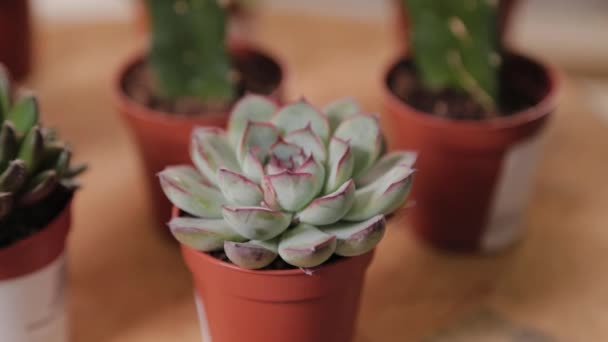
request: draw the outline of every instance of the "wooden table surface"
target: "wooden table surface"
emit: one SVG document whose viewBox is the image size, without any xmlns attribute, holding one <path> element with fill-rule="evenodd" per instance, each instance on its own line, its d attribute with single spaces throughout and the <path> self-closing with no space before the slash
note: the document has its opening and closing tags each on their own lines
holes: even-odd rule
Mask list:
<svg viewBox="0 0 608 342">
<path fill-rule="evenodd" d="M 415 241 L 405 222 L 392 222 L 366 278 L 356 342 L 433 341 L 608 341 L 608 276 L 602 266 L 608 255 L 608 227 L 607 223 L 608 123 L 593 115 L 582 101 L 575 77 L 565 77 L 559 110 L 551 125 L 527 223 L 528 237 L 516 248 L 499 256 L 465 256 L 439 253 Z M 63 137 L 73 142 L 79 159 L 90 162 L 91 170 L 83 177 L 84 187 L 76 199 L 74 228 L 69 239 L 69 272 L 72 331 L 75 342 L 200 341 L 189 275 L 182 263 L 176 245 L 158 234 L 145 192 L 138 157 L 127 130 L 112 107 L 109 83 L 120 61 L 142 44 L 129 23 L 83 24 L 65 26 L 41 22 L 37 28 L 37 70 L 27 83 L 39 93 L 46 123 L 60 128 Z M 265 15 L 258 29 L 259 41 L 272 50 L 289 66 L 288 93 L 291 98 L 304 95 L 319 105 L 342 95 L 354 95 L 369 111 L 382 111 L 380 77 L 395 51 L 390 23 L 380 26 L 337 19 Z"/>
</svg>

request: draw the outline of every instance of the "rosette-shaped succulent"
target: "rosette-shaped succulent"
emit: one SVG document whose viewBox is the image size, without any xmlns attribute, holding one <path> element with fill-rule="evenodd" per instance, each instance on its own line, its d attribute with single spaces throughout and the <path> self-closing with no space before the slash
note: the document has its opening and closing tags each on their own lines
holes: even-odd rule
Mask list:
<svg viewBox="0 0 608 342">
<path fill-rule="evenodd" d="M 47 220 L 55 216 L 78 186 L 73 178 L 85 169 L 83 165 L 70 167 L 71 151 L 67 145 L 57 139 L 54 131 L 39 125 L 39 111 L 36 98 L 28 93 L 21 94 L 14 102 L 8 76 L 0 64 L 0 248 L 31 233 L 47 224 Z"/>
<path fill-rule="evenodd" d="M 376 116 L 361 113 L 358 104 L 351 99 L 337 100 L 321 111 L 302 100 L 280 108 L 263 96 L 249 95 L 240 100 L 233 109 L 227 130 L 203 127 L 195 129 L 192 134 L 191 157 L 195 167 L 184 165 L 168 167 L 158 175 L 166 196 L 186 215 L 172 219 L 169 224 L 172 233 L 182 243 L 203 252 L 224 251 L 229 260 L 242 268 L 259 269 L 268 266 L 279 256 L 287 263 L 297 267 L 308 268 L 318 266 L 335 254 L 347 257 L 369 252 L 382 238 L 385 228 L 385 217 L 404 204 L 412 183 L 415 152 L 394 152 L 384 155 L 384 142 Z"/>
</svg>

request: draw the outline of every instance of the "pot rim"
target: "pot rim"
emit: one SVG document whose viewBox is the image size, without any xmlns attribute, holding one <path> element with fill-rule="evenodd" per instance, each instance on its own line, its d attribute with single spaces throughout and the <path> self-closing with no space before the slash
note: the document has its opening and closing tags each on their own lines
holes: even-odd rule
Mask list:
<svg viewBox="0 0 608 342">
<path fill-rule="evenodd" d="M 198 251 L 180 243 L 182 253 L 188 253 L 203 262 L 212 264 L 218 267 L 226 268 L 232 271 L 237 272 L 255 275 L 266 276 L 300 276 L 306 273 L 300 268 L 285 270 L 253 270 L 242 268 L 234 264 L 220 260 L 212 256 L 205 252 Z M 341 265 L 347 262 L 355 261 L 356 258 L 375 253 L 375 248 L 370 251 L 361 255 L 353 257 L 345 257 L 339 260 L 337 260 L 328 264 L 323 264 L 311 269 L 313 273 L 322 270 L 327 270 Z M 172 217 L 177 217 L 179 214 L 179 209 L 173 205 L 172 210 Z"/>
<path fill-rule="evenodd" d="M 391 72 L 397 64 L 404 60 L 411 60 L 411 56 L 405 56 L 401 54 L 392 61 L 388 66 L 382 78 L 382 91 L 389 107 L 399 108 L 399 115 L 407 116 L 423 125 L 438 129 L 453 129 L 469 131 L 477 131 L 500 130 L 513 128 L 529 123 L 549 114 L 555 108 L 557 95 L 561 79 L 557 70 L 552 64 L 512 51 L 507 51 L 507 54 L 523 60 L 536 66 L 542 71 L 547 80 L 547 89 L 546 93 L 540 101 L 534 105 L 510 115 L 497 117 L 481 120 L 458 120 L 429 114 L 414 107 L 397 97 L 390 88 L 388 84 L 388 80 Z"/>
<path fill-rule="evenodd" d="M 0 267 L 4 262 L 1 260 L 9 259 L 17 255 L 24 256 L 23 251 L 34 250 L 40 253 L 30 260 L 22 259 L 23 261 L 13 265 L 13 267 L 3 271 L 0 270 L 0 282 L 7 279 L 12 279 L 26 275 L 36 271 L 53 261 L 66 250 L 66 243 L 65 239 L 71 228 L 70 226 L 73 196 L 62 210 L 50 221 L 41 229 L 29 236 L 0 249 Z M 58 234 L 65 235 L 61 240 L 62 249 L 58 251 L 54 248 L 58 245 L 52 243 Z M 37 249 L 41 244 L 46 245 L 47 248 L 43 250 Z M 48 260 L 56 251 L 60 253 L 52 259 Z M 67 225 L 63 225 L 62 221 L 66 221 Z"/>
<path fill-rule="evenodd" d="M 113 102 L 117 108 L 132 116 L 138 117 L 143 120 L 153 120 L 163 122 L 182 122 L 199 121 L 201 117 L 213 119 L 219 119 L 225 117 L 226 113 L 222 111 L 209 111 L 194 115 L 179 114 L 155 109 L 145 106 L 133 100 L 123 89 L 123 82 L 128 72 L 136 65 L 146 59 L 148 54 L 146 48 L 130 53 L 128 56 L 120 65 L 111 82 Z M 249 52 L 257 54 L 271 60 L 279 69 L 280 78 L 275 91 L 280 91 L 285 83 L 286 68 L 274 55 L 269 53 L 264 49 L 252 44 L 246 43 L 229 43 L 229 50 L 233 52 Z"/>
</svg>

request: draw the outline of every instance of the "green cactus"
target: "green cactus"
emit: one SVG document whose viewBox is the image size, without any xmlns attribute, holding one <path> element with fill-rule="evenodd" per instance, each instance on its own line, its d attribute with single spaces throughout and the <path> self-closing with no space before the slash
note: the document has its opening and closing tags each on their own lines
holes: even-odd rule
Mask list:
<svg viewBox="0 0 608 342">
<path fill-rule="evenodd" d="M 257 269 L 266 267 L 279 257 L 290 265 L 306 268 L 318 266 L 335 254 L 346 258 L 370 252 L 381 239 L 385 230 L 385 217 L 401 207 L 406 200 L 413 180 L 415 153 L 396 151 L 384 155 L 383 140 L 377 117 L 362 113 L 358 104 L 351 99 L 337 100 L 321 111 L 302 100 L 278 108 L 270 99 L 257 95 L 247 95 L 235 105 L 226 131 L 220 128 L 200 127 L 193 130 L 190 153 L 194 167 L 188 165 L 170 166 L 159 174 L 161 186 L 171 202 L 188 215 L 171 219 L 169 224 L 172 234 L 183 244 L 204 252 L 223 251 L 229 260 L 242 268 Z"/>
<path fill-rule="evenodd" d="M 234 82 L 231 78 L 231 63 L 225 42 L 226 30 L 226 13 L 217 0 L 146 0 L 151 23 L 151 46 L 149 54 L 149 61 L 152 72 L 155 78 L 160 95 L 169 99 L 190 98 L 196 98 L 206 104 L 224 104 L 232 100 L 235 94 L 235 87 Z"/>
<path fill-rule="evenodd" d="M 70 167 L 71 151 L 66 144 L 57 140 L 54 131 L 41 126 L 39 122 L 39 111 L 36 98 L 29 93 L 23 94 L 14 102 L 8 76 L 4 68 L 0 65 L 0 226 L 0 248 L 46 225 L 45 218 L 51 219 L 56 214 L 62 201 L 52 195 L 57 191 L 70 195 L 77 187 L 74 177 L 85 170 L 85 165 Z"/>
<path fill-rule="evenodd" d="M 428 89 L 436 91 L 446 89 L 452 89 L 468 93 L 483 108 L 488 111 L 495 111 L 499 90 L 499 70 L 501 62 L 499 51 L 499 38 L 497 30 L 497 22 L 498 0 L 403 0 L 408 11 L 412 27 L 413 60 L 421 80 Z"/>
</svg>

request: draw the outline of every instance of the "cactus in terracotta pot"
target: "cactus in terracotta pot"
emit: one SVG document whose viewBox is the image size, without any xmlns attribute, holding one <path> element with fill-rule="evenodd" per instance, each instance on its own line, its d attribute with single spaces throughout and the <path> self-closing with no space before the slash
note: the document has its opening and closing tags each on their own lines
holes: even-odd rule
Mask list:
<svg viewBox="0 0 608 342">
<path fill-rule="evenodd" d="M 235 94 L 235 82 L 231 78 L 231 63 L 225 42 L 226 36 L 226 12 L 219 0 L 146 0 L 151 22 L 151 43 L 149 61 L 160 95 L 170 99 L 194 98 L 206 104 L 224 104 L 232 100 Z"/>
<path fill-rule="evenodd" d="M 265 97 L 250 94 L 238 102 L 232 111 L 227 131 L 217 128 L 197 128 L 192 133 L 191 156 L 194 167 L 183 165 L 168 167 L 159 174 L 161 186 L 171 202 L 186 215 L 170 220 L 169 227 L 178 241 L 203 252 L 224 251 L 229 260 L 242 268 L 259 269 L 269 266 L 277 257 L 294 266 L 308 268 L 322 264 L 334 254 L 345 257 L 360 255 L 372 250 L 383 236 L 386 216 L 403 206 L 413 181 L 415 153 L 407 152 L 384 153 L 384 141 L 376 116 L 362 113 L 357 103 L 349 98 L 330 103 L 322 112 L 303 100 L 280 107 Z"/>
<path fill-rule="evenodd" d="M 37 227 L 32 227 L 32 222 L 45 217 L 39 212 L 33 215 L 34 209 L 42 206 L 50 208 L 44 212 L 50 216 L 55 214 L 53 209 L 58 203 L 51 196 L 58 190 L 71 194 L 79 185 L 73 178 L 84 170 L 84 165 L 71 166 L 71 149 L 63 142 L 58 140 L 54 131 L 44 127 L 39 122 L 39 111 L 36 98 L 31 93 L 23 93 L 14 101 L 7 72 L 0 66 L 0 228 L 0 245 L 4 245 L 24 236 Z"/>
<path fill-rule="evenodd" d="M 496 109 L 499 91 L 499 71 L 501 63 L 499 48 L 500 39 L 498 31 L 498 0 L 491 1 L 487 0 L 402 0 L 408 11 L 412 33 L 413 60 L 420 78 L 426 88 L 435 91 L 446 89 L 467 93 L 486 111 L 491 112 Z"/>
</svg>

